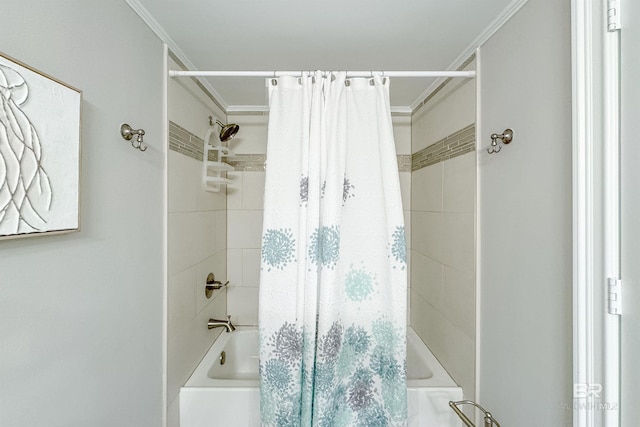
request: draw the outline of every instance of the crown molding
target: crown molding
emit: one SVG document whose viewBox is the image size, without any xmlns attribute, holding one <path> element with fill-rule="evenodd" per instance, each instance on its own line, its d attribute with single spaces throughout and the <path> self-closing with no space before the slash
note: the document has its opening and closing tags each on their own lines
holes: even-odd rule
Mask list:
<svg viewBox="0 0 640 427">
<path fill-rule="evenodd" d="M 528 0 L 513 0 L 487 27 L 484 31 L 465 48 L 451 63 L 446 69 L 455 70 L 462 66 L 475 52 L 481 46 L 487 41 L 516 13 L 526 4 Z M 143 21 L 168 47 L 187 69 L 193 71 L 197 70 L 196 66 L 191 62 L 173 39 L 138 0 L 124 0 Z M 268 105 L 228 105 L 222 97 L 206 79 L 196 78 L 199 83 L 208 91 L 216 104 L 227 114 L 251 114 L 268 112 Z M 408 106 L 399 106 L 391 107 L 392 115 L 411 115 L 422 105 L 423 101 L 427 98 L 445 82 L 446 78 L 439 78 Z"/>
<path fill-rule="evenodd" d="M 143 21 L 156 35 L 159 39 L 165 43 L 173 54 L 182 64 L 188 70 L 197 70 L 196 66 L 191 62 L 173 39 L 138 0 L 124 0 Z M 226 113 L 229 107 L 228 105 L 220 95 L 211 85 L 206 79 L 198 78 L 194 78 L 198 82 L 208 91 L 216 104 Z"/>
</svg>

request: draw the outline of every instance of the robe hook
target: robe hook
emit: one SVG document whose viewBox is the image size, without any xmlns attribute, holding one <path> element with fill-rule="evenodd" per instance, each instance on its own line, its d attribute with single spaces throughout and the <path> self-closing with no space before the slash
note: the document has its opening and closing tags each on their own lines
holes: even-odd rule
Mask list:
<svg viewBox="0 0 640 427">
<path fill-rule="evenodd" d="M 132 147 L 139 150 L 144 152 L 148 149 L 147 145 L 143 144 L 143 136 L 145 135 L 145 131 L 142 129 L 135 130 L 128 124 L 125 123 L 121 125 L 120 133 L 124 140 L 131 141 Z M 134 136 L 138 136 L 133 140 L 132 140 Z"/>
<path fill-rule="evenodd" d="M 490 136 L 492 141 L 490 147 L 486 150 L 490 154 L 499 153 L 502 147 L 502 144 L 509 144 L 513 139 L 513 134 L 514 134 L 512 129 L 507 129 L 501 134 L 494 133 Z M 499 146 L 498 144 L 498 139 L 502 140 Z"/>
</svg>

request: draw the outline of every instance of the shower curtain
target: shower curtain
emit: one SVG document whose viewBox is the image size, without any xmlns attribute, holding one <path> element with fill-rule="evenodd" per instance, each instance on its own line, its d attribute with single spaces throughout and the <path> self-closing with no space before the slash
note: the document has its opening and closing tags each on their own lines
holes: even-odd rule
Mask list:
<svg viewBox="0 0 640 427">
<path fill-rule="evenodd" d="M 375 74 L 370 78 L 346 78 L 346 73 L 314 72 L 305 76 L 269 79 L 270 112 L 268 137 L 259 311 L 261 400 L 262 426 L 382 427 L 406 425 L 406 292 L 407 284 L 406 251 L 403 214 L 389 103 L 389 79 Z"/>
</svg>

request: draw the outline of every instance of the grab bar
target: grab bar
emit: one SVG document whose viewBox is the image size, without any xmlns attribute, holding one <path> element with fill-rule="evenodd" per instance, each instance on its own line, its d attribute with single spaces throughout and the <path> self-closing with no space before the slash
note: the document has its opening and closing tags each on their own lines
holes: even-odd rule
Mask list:
<svg viewBox="0 0 640 427">
<path fill-rule="evenodd" d="M 490 412 L 486 411 L 483 407 L 476 403 L 470 400 L 464 400 L 455 402 L 451 401 L 450 400 L 449 405 L 458 416 L 464 423 L 468 427 L 476 427 L 474 423 L 458 408 L 458 405 L 463 405 L 468 404 L 473 406 L 477 408 L 483 412 L 484 416 L 484 427 L 494 427 L 492 426 L 500 427 L 500 424 L 495 420 Z"/>
</svg>

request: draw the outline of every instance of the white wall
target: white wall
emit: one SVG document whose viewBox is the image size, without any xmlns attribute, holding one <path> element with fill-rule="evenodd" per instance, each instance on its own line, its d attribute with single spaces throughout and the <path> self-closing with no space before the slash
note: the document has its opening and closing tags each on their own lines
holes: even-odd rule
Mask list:
<svg viewBox="0 0 640 427">
<path fill-rule="evenodd" d="M 572 268 L 571 105 L 570 1 L 530 0 L 480 49 L 481 127 L 482 145 L 479 152 L 479 273 L 480 280 L 479 371 L 479 402 L 491 411 L 502 425 L 533 426 L 571 426 L 571 411 L 563 409 L 562 403 L 571 404 L 572 364 Z M 506 127 L 514 129 L 514 140 L 498 154 L 490 155 L 485 152 L 493 132 L 501 133 Z"/>
<path fill-rule="evenodd" d="M 238 324 L 247 325 L 257 325 L 258 317 L 258 294 L 263 206 L 264 178 L 264 170 L 247 171 L 234 171 L 227 175 L 235 182 L 229 185 L 227 198 L 228 246 L 228 256 L 227 260 L 228 276 L 231 282 L 228 293 L 228 313 L 238 319 Z M 230 144 L 236 154 L 266 154 L 268 115 L 229 115 L 229 121 L 240 124 L 240 131 Z M 393 116 L 393 123 L 397 154 L 410 154 L 411 146 L 411 118 L 407 116 Z M 410 218 L 409 205 L 411 172 L 401 172 L 400 178 L 408 246 L 410 243 Z"/>
<path fill-rule="evenodd" d="M 457 383 L 462 386 L 466 398 L 474 399 L 475 391 L 475 247 L 476 152 L 470 152 L 414 171 L 411 175 L 412 261 L 410 291 L 411 325 Z M 412 116 L 412 151 L 415 153 L 474 123 L 476 119 L 476 86 L 474 80 L 453 80 Z M 475 69 L 475 62 L 469 66 Z"/>
<path fill-rule="evenodd" d="M 164 173 L 165 154 L 162 115 L 163 45 L 123 1 L 72 1 L 2 0 L 1 51 L 83 91 L 82 120 L 81 231 L 72 234 L 0 241 L 0 423 L 3 427 L 56 426 L 74 427 L 160 426 L 162 417 L 162 349 Z M 146 153 L 135 150 L 118 133 L 123 122 L 145 130 Z"/>
<path fill-rule="evenodd" d="M 213 272 L 216 279 L 223 282 L 227 279 L 226 264 L 226 193 L 223 185 L 218 193 L 205 191 L 202 187 L 202 159 L 198 160 L 173 150 L 168 151 L 168 296 L 167 300 L 168 316 L 168 356 L 167 399 L 169 427 L 179 426 L 179 389 L 189 377 L 222 329 L 208 330 L 206 325 L 209 318 L 224 319 L 226 315 L 226 290 L 215 291 L 210 299 L 205 298 L 205 284 L 208 273 Z M 169 120 L 186 131 L 202 139 L 209 126 L 208 117 L 212 114 L 224 122 L 225 116 L 190 78 L 168 80 L 168 110 Z M 169 69 L 180 69 L 175 62 L 169 58 Z"/>
<path fill-rule="evenodd" d="M 636 2 L 625 2 L 621 46 L 622 73 L 621 78 L 622 89 L 621 98 L 622 127 L 621 132 L 622 143 L 621 154 L 622 188 L 621 224 L 622 230 L 622 276 L 623 281 L 622 348 L 622 388 L 621 392 L 622 426 L 633 426 L 640 417 L 640 407 L 637 403 L 640 392 L 640 370 L 637 363 L 640 358 L 640 266 L 638 260 L 640 253 L 640 200 L 638 196 L 638 183 L 640 179 L 640 169 L 637 164 L 640 157 L 640 146 L 637 139 L 640 134 L 640 123 L 637 118 L 640 107 L 640 83 L 637 78 L 640 65 L 640 4 Z"/>
</svg>

